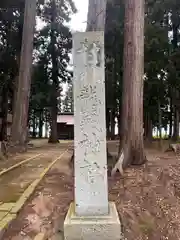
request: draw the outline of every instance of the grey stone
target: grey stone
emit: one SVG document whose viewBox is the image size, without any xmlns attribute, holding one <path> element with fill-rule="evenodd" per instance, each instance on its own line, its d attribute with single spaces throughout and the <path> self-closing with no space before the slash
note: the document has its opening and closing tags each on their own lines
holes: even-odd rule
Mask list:
<svg viewBox="0 0 180 240">
<path fill-rule="evenodd" d="M 75 191 L 76 213 L 79 215 L 99 215 L 108 214 L 108 200 L 107 177 L 107 164 L 106 141 L 105 103 L 105 87 L 104 64 L 104 32 L 84 32 L 82 33 L 75 33 L 73 37 L 73 50 L 74 72 L 74 93 L 75 115 Z"/>
<path fill-rule="evenodd" d="M 74 208 L 74 204 L 71 204 L 67 215 L 64 224 L 64 239 L 67 240 L 120 240 L 121 238 L 121 226 L 116 208 L 116 207 L 114 203 L 109 203 L 109 215 L 105 216 L 96 216 L 98 217 L 92 216 L 90 217 L 86 216 L 80 217 L 75 214 Z"/>
<path fill-rule="evenodd" d="M 121 240 L 121 227 L 117 211 L 114 203 L 108 203 L 107 168 L 106 130 L 105 107 L 105 92 L 104 59 L 104 32 L 87 32 L 85 33 L 75 33 L 73 37 L 73 50 L 74 72 L 74 103 L 75 115 L 74 119 L 75 133 L 75 157 L 74 161 L 75 175 L 75 203 L 71 204 L 64 223 L 64 240 Z"/>
</svg>

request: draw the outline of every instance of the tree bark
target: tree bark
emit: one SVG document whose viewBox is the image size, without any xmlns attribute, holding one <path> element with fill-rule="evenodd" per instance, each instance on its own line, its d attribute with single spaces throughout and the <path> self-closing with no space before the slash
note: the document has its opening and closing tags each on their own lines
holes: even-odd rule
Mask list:
<svg viewBox="0 0 180 240">
<path fill-rule="evenodd" d="M 111 109 L 111 140 L 114 140 L 115 138 L 115 110 L 113 109 Z"/>
<path fill-rule="evenodd" d="M 107 135 L 107 139 L 110 139 L 110 113 L 108 108 L 106 108 L 106 130 L 107 134 L 105 135 Z"/>
<path fill-rule="evenodd" d="M 43 110 L 40 110 L 39 115 L 39 138 L 42 138 L 43 132 Z"/>
<path fill-rule="evenodd" d="M 144 126 L 144 132 L 145 140 L 150 143 L 151 141 L 152 143 L 152 132 L 153 131 L 152 127 L 153 129 L 152 125 L 152 121 L 150 117 L 150 113 L 148 112 L 147 111 L 145 115 Z"/>
<path fill-rule="evenodd" d="M 9 87 L 8 81 L 10 81 L 6 77 L 4 83 L 2 87 L 2 92 L 1 97 L 2 95 L 1 104 L 1 118 L 2 120 L 1 125 L 0 140 L 3 141 L 7 141 L 7 131 L 8 123 L 7 125 L 8 109 L 8 97 L 10 88 Z M 12 26 L 12 21 L 10 20 L 7 25 L 7 33 L 6 31 L 7 37 L 7 55 L 9 52 L 9 50 L 11 46 L 13 40 L 12 38 L 12 34 L 11 30 Z"/>
<path fill-rule="evenodd" d="M 45 138 L 48 138 L 48 129 L 49 131 L 48 126 L 48 121 L 49 123 L 48 118 L 48 112 L 49 111 L 45 110 Z"/>
<path fill-rule="evenodd" d="M 158 124 L 159 138 L 162 139 L 162 115 L 160 103 L 158 100 Z"/>
<path fill-rule="evenodd" d="M 8 127 L 7 123 L 8 107 L 8 88 L 7 83 L 4 83 L 2 94 L 1 111 L 2 116 L 1 114 L 2 121 L 1 126 L 0 138 L 0 141 L 7 141 L 7 127 Z"/>
<path fill-rule="evenodd" d="M 173 118 L 173 109 L 172 98 L 170 95 L 170 106 L 169 121 L 169 138 L 172 138 L 172 132 Z M 171 92 L 170 93 L 171 95 Z"/>
<path fill-rule="evenodd" d="M 35 138 L 36 138 L 36 120 L 35 109 L 33 112 L 33 128 L 32 137 Z"/>
<path fill-rule="evenodd" d="M 159 148 L 162 149 L 162 112 L 161 108 L 160 101 L 158 101 L 158 124 L 159 138 Z"/>
<path fill-rule="evenodd" d="M 177 106 L 178 105 L 174 105 L 174 126 L 173 137 L 173 141 L 176 141 L 174 142 L 178 141 L 179 135 L 179 110 Z"/>
<path fill-rule="evenodd" d="M 87 23 L 87 31 L 104 31 L 105 24 L 106 10 L 106 4 L 107 0 L 89 0 L 88 14 Z"/>
<path fill-rule="evenodd" d="M 12 134 L 11 139 L 12 143 L 11 144 L 13 147 L 16 146 L 22 150 L 26 150 L 27 140 L 27 124 L 28 116 L 29 100 L 31 80 L 32 55 L 33 49 L 33 42 L 35 25 L 36 7 L 36 0 L 25 0 L 25 7 L 24 22 L 23 29 L 22 46 L 21 53 L 20 68 L 19 73 L 17 93 L 14 111 L 12 127 Z"/>
<path fill-rule="evenodd" d="M 146 158 L 144 150 L 143 135 L 143 97 L 144 81 L 143 77 L 144 73 L 144 0 L 126 0 L 126 14 L 125 28 L 127 27 L 127 31 L 125 30 L 125 39 L 128 41 L 125 41 L 124 59 L 125 65 L 125 74 L 124 81 L 128 82 L 128 77 L 130 82 L 129 95 L 129 116 L 130 130 L 127 134 L 127 139 L 129 146 L 130 153 L 129 156 L 127 154 L 127 164 L 143 164 L 146 162 Z"/>
<path fill-rule="evenodd" d="M 53 0 L 51 4 L 52 8 L 51 23 L 51 49 L 52 67 L 52 77 L 53 83 L 52 83 L 51 102 L 51 108 L 50 112 L 51 116 L 51 132 L 49 140 L 49 143 L 57 143 L 59 142 L 58 138 L 57 127 L 57 123 L 58 105 L 58 100 L 57 102 L 59 84 L 58 77 L 58 66 L 56 52 L 55 46 L 56 44 L 56 39 L 54 27 L 56 22 L 56 17 L 57 13 L 56 4 L 54 0 Z"/>
<path fill-rule="evenodd" d="M 179 110 L 177 102 L 178 102 L 179 96 L 179 91 L 174 87 L 173 86 L 174 97 L 173 101 L 174 107 L 174 128 L 173 137 L 173 141 L 177 141 L 179 137 Z M 179 25 L 180 25 L 179 21 L 179 17 L 177 13 L 177 11 L 173 11 L 172 14 L 171 20 L 172 20 L 173 40 L 173 42 L 172 40 L 174 51 L 176 52 L 178 48 L 178 37 Z M 174 65 L 176 64 L 175 62 Z"/>
<path fill-rule="evenodd" d="M 118 169 L 121 173 L 123 165 L 123 169 L 127 167 L 131 164 L 140 165 L 146 163 L 146 156 L 144 151 L 143 132 L 143 91 L 144 83 L 143 79 L 144 71 L 144 0 L 125 0 L 125 17 L 124 58 L 123 91 L 122 98 L 123 106 L 122 104 L 121 125 L 121 153 L 119 159 L 114 168 L 112 172 L 112 176 Z"/>
</svg>

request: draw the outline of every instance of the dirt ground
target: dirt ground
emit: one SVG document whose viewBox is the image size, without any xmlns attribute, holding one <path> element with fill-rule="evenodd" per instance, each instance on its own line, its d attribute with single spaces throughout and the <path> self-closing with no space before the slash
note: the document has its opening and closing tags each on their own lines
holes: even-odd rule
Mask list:
<svg viewBox="0 0 180 240">
<path fill-rule="evenodd" d="M 155 147 L 146 149 L 148 163 L 144 166 L 136 168 L 131 168 L 126 171 L 123 178 L 118 175 L 113 179 L 109 176 L 109 200 L 115 201 L 120 217 L 122 223 L 124 238 L 130 240 L 166 240 L 164 239 L 176 240 L 180 240 L 180 183 L 179 179 L 180 173 L 180 158 L 173 153 L 166 153 L 158 151 Z M 70 203 L 73 199 L 73 181 L 72 172 L 69 168 L 68 162 L 71 158 L 72 150 L 66 154 L 62 160 L 55 165 L 40 184 L 34 194 L 20 213 L 15 221 L 13 222 L 4 236 L 3 240 L 31 240 L 39 232 L 46 232 L 50 240 L 55 240 L 55 235 L 58 231 L 60 235 L 63 230 L 63 222 Z M 114 154 L 117 149 L 117 143 L 109 143 L 109 150 Z"/>
<path fill-rule="evenodd" d="M 7 158 L 1 159 L 0 160 L 0 171 L 1 171 L 10 167 L 22 161 L 37 155 L 46 153 L 48 150 L 57 149 L 61 146 L 65 146 L 65 148 L 67 144 L 72 144 L 72 141 L 60 141 L 59 146 L 58 143 L 55 147 L 53 144 L 48 144 L 48 140 L 46 139 L 32 139 L 30 142 L 30 146 L 28 147 L 28 151 L 25 153 L 9 154 Z"/>
</svg>

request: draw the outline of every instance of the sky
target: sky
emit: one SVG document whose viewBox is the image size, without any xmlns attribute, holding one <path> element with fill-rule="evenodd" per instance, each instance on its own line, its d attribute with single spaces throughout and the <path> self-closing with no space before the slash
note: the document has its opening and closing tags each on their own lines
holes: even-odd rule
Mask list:
<svg viewBox="0 0 180 240">
<path fill-rule="evenodd" d="M 72 31 L 72 32 L 77 31 L 85 31 L 86 27 L 87 16 L 88 6 L 88 0 L 74 0 L 75 5 L 77 9 L 77 13 L 72 15 L 71 18 L 71 20 L 69 24 Z M 44 25 L 42 21 L 39 19 L 37 19 L 37 29 L 41 29 Z"/>
<path fill-rule="evenodd" d="M 72 19 L 70 25 L 72 30 L 75 31 L 85 31 L 87 18 L 88 4 L 88 0 L 74 0 L 74 2 L 78 11 L 77 13 L 72 16 Z"/>
</svg>

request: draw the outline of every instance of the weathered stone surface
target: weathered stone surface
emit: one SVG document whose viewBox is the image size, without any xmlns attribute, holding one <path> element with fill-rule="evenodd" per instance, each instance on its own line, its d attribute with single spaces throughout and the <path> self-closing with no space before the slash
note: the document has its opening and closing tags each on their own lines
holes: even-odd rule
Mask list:
<svg viewBox="0 0 180 240">
<path fill-rule="evenodd" d="M 121 227 L 117 211 L 114 203 L 109 203 L 109 215 L 105 216 L 90 217 L 86 216 L 82 217 L 77 216 L 76 217 L 74 204 L 71 204 L 67 215 L 64 224 L 64 239 L 67 240 L 120 240 L 121 238 Z"/>
<path fill-rule="evenodd" d="M 106 129 L 105 116 L 105 88 L 104 65 L 104 32 L 84 32 L 82 33 L 75 33 L 73 37 L 73 49 L 74 71 L 74 93 L 75 115 L 75 198 L 76 206 L 75 210 L 78 215 L 103 215 L 108 214 L 108 202 L 107 179 Z"/>
<path fill-rule="evenodd" d="M 121 236 L 121 227 L 116 208 L 114 203 L 108 203 L 107 170 L 106 135 L 105 110 L 104 54 L 104 32 L 87 32 L 85 33 L 78 33 L 74 34 L 73 41 L 74 71 L 74 83 L 75 135 L 75 203 L 71 204 L 64 223 L 64 240 L 120 240 Z"/>
</svg>

